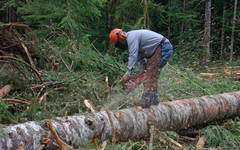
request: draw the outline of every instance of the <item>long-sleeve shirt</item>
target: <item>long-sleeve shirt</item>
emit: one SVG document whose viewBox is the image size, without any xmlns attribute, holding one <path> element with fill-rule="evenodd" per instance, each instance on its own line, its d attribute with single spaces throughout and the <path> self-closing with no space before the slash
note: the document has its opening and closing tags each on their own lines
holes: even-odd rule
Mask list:
<svg viewBox="0 0 240 150">
<path fill-rule="evenodd" d="M 153 31 L 142 29 L 140 30 L 133 30 L 126 33 L 126 38 L 129 50 L 128 67 L 128 74 L 131 75 L 134 70 L 136 66 L 136 63 L 139 62 L 139 66 L 140 68 L 143 67 L 143 64 L 146 63 L 146 59 L 150 58 L 154 53 L 156 49 L 159 45 L 162 40 L 163 40 L 164 36 L 160 34 Z M 169 42 L 169 40 L 164 41 L 167 42 Z"/>
</svg>

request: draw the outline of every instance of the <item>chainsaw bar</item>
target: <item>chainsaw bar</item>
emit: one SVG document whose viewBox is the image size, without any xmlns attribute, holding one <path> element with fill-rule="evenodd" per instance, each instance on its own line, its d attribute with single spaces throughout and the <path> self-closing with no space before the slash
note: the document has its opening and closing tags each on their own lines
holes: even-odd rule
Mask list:
<svg viewBox="0 0 240 150">
<path fill-rule="evenodd" d="M 131 93 L 133 91 L 138 87 L 139 87 L 144 80 L 145 78 L 145 73 L 144 73 L 137 75 L 133 77 L 126 83 L 125 82 L 124 89 L 124 90 L 126 93 L 127 94 Z"/>
</svg>

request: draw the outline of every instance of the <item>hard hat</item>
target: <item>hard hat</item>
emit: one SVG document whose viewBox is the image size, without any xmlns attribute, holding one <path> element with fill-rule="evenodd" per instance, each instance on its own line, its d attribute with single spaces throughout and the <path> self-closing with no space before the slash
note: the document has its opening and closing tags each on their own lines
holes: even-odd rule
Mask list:
<svg viewBox="0 0 240 150">
<path fill-rule="evenodd" d="M 118 35 L 122 33 L 122 29 L 115 29 L 111 31 L 109 35 L 109 37 L 114 44 L 116 43 L 118 39 L 117 36 Z"/>
</svg>

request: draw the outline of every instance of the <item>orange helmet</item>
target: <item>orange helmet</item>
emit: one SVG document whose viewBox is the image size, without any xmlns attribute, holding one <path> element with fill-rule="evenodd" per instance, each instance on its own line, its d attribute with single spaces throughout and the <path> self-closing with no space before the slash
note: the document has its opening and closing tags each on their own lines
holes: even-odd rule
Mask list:
<svg viewBox="0 0 240 150">
<path fill-rule="evenodd" d="M 109 35 L 109 37 L 114 44 L 116 43 L 118 39 L 117 36 L 118 35 L 122 33 L 122 29 L 115 29 L 111 31 Z"/>
</svg>

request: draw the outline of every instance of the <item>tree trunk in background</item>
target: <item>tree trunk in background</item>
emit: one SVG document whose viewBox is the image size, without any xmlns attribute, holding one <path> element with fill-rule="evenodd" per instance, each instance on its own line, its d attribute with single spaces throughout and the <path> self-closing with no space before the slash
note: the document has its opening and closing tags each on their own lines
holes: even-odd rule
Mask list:
<svg viewBox="0 0 240 150">
<path fill-rule="evenodd" d="M 210 53 L 210 43 L 211 39 L 210 41 L 211 31 L 211 0 L 210 0 L 206 2 L 205 15 L 205 19 L 204 32 L 203 43 L 204 41 L 203 45 L 204 43 L 204 49 L 206 52 L 207 56 L 204 57 L 204 60 L 205 66 L 209 66 L 210 58 L 209 59 Z"/>
<path fill-rule="evenodd" d="M 181 35 L 184 31 L 184 25 L 185 19 L 183 17 L 182 21 L 181 30 Z M 186 0 L 184 0 L 183 3 L 183 9 L 185 13 L 186 7 Z"/>
<path fill-rule="evenodd" d="M 119 0 L 108 0 L 108 3 L 106 3 L 106 31 L 105 46 L 105 53 L 106 53 L 108 49 L 110 44 L 109 41 L 110 43 L 109 35 L 111 31 L 112 29 L 113 31 L 114 20 L 115 22 L 115 16 L 114 16 L 115 14 L 118 1 Z"/>
<path fill-rule="evenodd" d="M 140 110 L 136 108 L 124 109 L 110 112 L 116 135 L 117 142 L 122 142 L 131 139 L 140 139 L 149 136 L 149 129 L 152 125 L 162 131 L 171 130 L 175 131 L 202 124 L 218 119 L 223 119 L 239 115 L 240 113 L 240 91 L 232 93 L 226 93 L 217 95 L 205 96 L 198 98 L 194 98 L 161 103 L 148 109 L 144 109 Z M 100 111 L 102 112 L 77 116 L 57 117 L 53 119 L 53 126 L 61 139 L 66 143 L 75 147 L 79 147 L 81 143 L 85 143 L 91 139 L 98 138 L 102 141 L 108 139 L 112 140 L 112 127 L 106 111 Z M 0 149 L 15 149 L 22 145 L 26 149 L 38 149 L 41 144 L 41 140 L 47 137 L 51 138 L 51 142 L 47 145 L 46 149 L 55 149 L 52 141 L 56 142 L 51 134 L 49 134 L 49 130 L 46 126 L 46 121 L 32 121 L 16 125 L 8 126 L 0 130 L 1 133 L 4 133 L 4 137 L 0 137 Z"/>
<path fill-rule="evenodd" d="M 106 15 L 106 23 L 105 21 L 106 25 L 106 30 L 105 45 L 104 50 L 106 53 L 109 46 L 109 40 L 110 42 L 109 37 L 110 36 L 108 36 L 111 30 L 110 27 L 110 16 L 111 14 L 109 12 L 109 7 L 108 9 L 109 5 L 108 6 L 109 1 L 111 0 L 108 0 L 108 2 L 106 5 L 106 10 L 105 8 L 106 13 L 105 11 Z"/>
<path fill-rule="evenodd" d="M 147 8 L 148 10 L 147 5 L 147 0 L 144 0 L 143 14 L 144 16 L 144 29 L 150 28 L 149 27 L 149 25 L 147 28 L 147 13 L 148 11 Z"/>
<path fill-rule="evenodd" d="M 168 16 L 168 40 L 170 38 L 171 34 L 171 19 L 170 18 L 172 17 Z M 170 7 L 171 1 L 172 0 L 168 0 L 168 1 L 169 6 L 167 7 Z M 168 13 L 170 10 L 171 9 L 168 9 Z"/>
<path fill-rule="evenodd" d="M 106 52 L 109 46 L 109 36 L 108 36 L 110 32 L 109 25 L 109 16 L 110 18 L 108 10 L 108 6 L 106 4 L 105 14 L 106 12 L 106 23 L 105 21 L 106 25 L 106 29 L 105 44 L 104 51 Z"/>
<path fill-rule="evenodd" d="M 20 19 L 17 14 L 16 9 L 17 8 L 11 7 L 6 7 L 5 10 L 1 10 L 0 13 L 0 22 L 7 23 L 11 23 L 18 22 Z"/>
<path fill-rule="evenodd" d="M 237 4 L 238 2 L 239 1 L 235 0 L 234 7 L 234 12 L 233 19 L 232 30 L 231 39 L 230 54 L 230 63 L 232 63 L 233 57 L 233 50 L 234 44 L 233 46 L 234 42 L 234 33 L 236 21 Z"/>
<path fill-rule="evenodd" d="M 148 12 L 148 1 L 146 0 L 144 0 L 144 2 L 143 6 L 144 4 L 143 9 L 144 23 L 144 29 L 150 29 L 150 23 L 151 25 Z"/>
<path fill-rule="evenodd" d="M 224 63 L 224 46 L 225 32 L 225 12 L 226 14 L 225 0 L 223 0 L 223 9 L 222 24 L 222 29 L 221 38 L 221 42 L 220 57 L 221 63 Z"/>
</svg>

